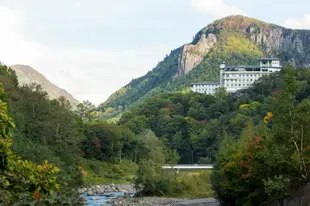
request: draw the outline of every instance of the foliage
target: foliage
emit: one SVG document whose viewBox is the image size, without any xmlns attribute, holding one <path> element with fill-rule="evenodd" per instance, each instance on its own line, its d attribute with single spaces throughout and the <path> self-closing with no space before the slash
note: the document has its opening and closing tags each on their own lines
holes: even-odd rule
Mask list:
<svg viewBox="0 0 310 206">
<path fill-rule="evenodd" d="M 250 118 L 246 128 L 241 134 L 237 142 L 228 136 L 222 142 L 212 176 L 212 185 L 217 195 L 223 202 L 234 205 L 258 205 L 274 199 L 284 197 L 305 183 L 309 181 L 309 154 L 307 150 L 309 146 L 309 121 L 307 117 L 309 115 L 309 99 L 297 99 L 308 86 L 302 83 L 309 80 L 307 76 L 300 78 L 300 73 L 305 73 L 307 70 L 302 70 L 296 71 L 292 66 L 288 66 L 281 75 L 283 79 L 282 89 L 270 93 L 270 97 L 265 97 L 264 100 L 267 104 L 256 108 L 260 108 L 265 112 L 260 121 L 253 125 L 254 118 Z M 250 107 L 243 103 L 240 108 L 246 110 Z"/>
<path fill-rule="evenodd" d="M 165 194 L 167 192 L 168 186 L 165 179 L 163 179 L 163 175 L 161 165 L 153 161 L 154 160 L 148 159 L 150 160 L 142 160 L 139 165 L 138 171 L 137 172 L 137 176 L 135 179 L 135 186 L 138 192 L 138 195 L 146 195 L 161 196 Z"/>
<path fill-rule="evenodd" d="M 163 177 L 163 172 L 161 168 L 165 161 L 165 152 L 164 147 L 162 143 L 154 134 L 154 133 L 149 130 L 145 130 L 140 136 L 141 139 L 145 141 L 145 145 L 147 145 L 147 151 L 144 155 L 144 158 L 140 160 L 138 169 L 136 177 L 134 180 L 135 186 L 137 190 L 139 195 L 164 195 L 167 191 L 168 187 L 168 183 Z"/>
<path fill-rule="evenodd" d="M 225 91 L 219 90 L 215 97 L 207 95 L 190 93 L 170 95 L 166 94 L 158 97 L 154 97 L 146 101 L 138 107 L 124 114 L 120 120 L 119 124 L 125 125 L 133 131 L 139 132 L 144 128 L 148 128 L 152 130 L 156 136 L 160 137 L 166 145 L 172 151 L 167 151 L 166 162 L 171 162 L 171 155 L 176 156 L 180 163 L 195 163 L 206 158 L 209 159 L 208 163 L 214 161 L 216 153 L 223 130 L 220 128 L 226 125 L 231 115 L 226 116 L 228 111 L 234 109 L 228 103 L 229 97 Z M 247 115 L 254 115 L 256 106 L 252 106 L 256 103 L 251 103 L 251 109 Z M 222 116 L 222 118 L 218 120 L 218 116 Z M 234 122 L 244 120 L 235 120 Z M 241 123 L 239 127 L 244 126 Z"/>
</svg>

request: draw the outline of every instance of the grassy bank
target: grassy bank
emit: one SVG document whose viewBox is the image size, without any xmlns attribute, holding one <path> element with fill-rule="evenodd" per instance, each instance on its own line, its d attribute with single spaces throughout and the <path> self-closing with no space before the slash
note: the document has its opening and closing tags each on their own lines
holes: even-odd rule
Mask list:
<svg viewBox="0 0 310 206">
<path fill-rule="evenodd" d="M 83 163 L 83 167 L 85 171 L 83 176 L 84 182 L 85 184 L 90 185 L 108 184 L 112 183 L 119 184 L 127 184 L 131 183 L 136 174 L 137 166 L 136 164 L 132 162 L 127 160 L 123 160 L 122 162 L 114 164 L 112 163 L 103 162 L 96 160 L 84 160 Z"/>
</svg>

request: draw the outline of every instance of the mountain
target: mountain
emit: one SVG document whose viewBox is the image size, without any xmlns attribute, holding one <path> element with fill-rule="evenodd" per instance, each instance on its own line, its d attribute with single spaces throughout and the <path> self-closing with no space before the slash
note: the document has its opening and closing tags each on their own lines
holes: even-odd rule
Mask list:
<svg viewBox="0 0 310 206">
<path fill-rule="evenodd" d="M 20 85 L 29 85 L 33 83 L 35 83 L 41 85 L 44 90 L 48 93 L 50 98 L 52 99 L 56 99 L 62 96 L 66 99 L 70 101 L 73 105 L 75 105 L 79 104 L 78 100 L 74 99 L 72 95 L 70 94 L 65 90 L 61 88 L 60 88 L 51 82 L 42 74 L 37 71 L 31 67 L 26 65 L 14 65 L 9 67 L 15 70 Z"/>
<path fill-rule="evenodd" d="M 184 45 L 174 50 L 168 55 L 154 68 L 145 75 L 133 80 L 110 96 L 106 101 L 98 107 L 105 112 L 105 118 L 109 118 L 117 116 L 125 110 L 137 104 L 143 100 L 151 96 L 166 92 L 179 92 L 188 90 L 189 83 L 195 82 L 219 80 L 219 65 L 224 61 L 229 65 L 253 65 L 257 64 L 257 58 L 266 57 L 279 57 L 283 63 L 291 62 L 297 67 L 308 67 L 310 64 L 310 30 L 298 30 L 288 29 L 277 25 L 271 24 L 251 18 L 238 15 L 236 16 L 230 16 L 217 20 L 200 30 L 195 36 L 192 42 Z"/>
</svg>

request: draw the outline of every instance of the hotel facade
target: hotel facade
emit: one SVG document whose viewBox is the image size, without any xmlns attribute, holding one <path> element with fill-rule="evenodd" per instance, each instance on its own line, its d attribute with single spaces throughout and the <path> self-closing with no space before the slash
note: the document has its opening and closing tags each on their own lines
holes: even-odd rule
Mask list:
<svg viewBox="0 0 310 206">
<path fill-rule="evenodd" d="M 192 83 L 191 86 L 191 91 L 195 92 L 207 94 L 214 94 L 217 88 L 222 87 L 226 88 L 227 92 L 235 92 L 241 89 L 246 89 L 250 87 L 254 82 L 263 76 L 268 75 L 275 72 L 281 71 L 282 67 L 278 58 L 263 58 L 258 60 L 260 65 L 256 66 L 228 66 L 224 63 L 220 65 L 220 82 L 214 82 Z"/>
</svg>

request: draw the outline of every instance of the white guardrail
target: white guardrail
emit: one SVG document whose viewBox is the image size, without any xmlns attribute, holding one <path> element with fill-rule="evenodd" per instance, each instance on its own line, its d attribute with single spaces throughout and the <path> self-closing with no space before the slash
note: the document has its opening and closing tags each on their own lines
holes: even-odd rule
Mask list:
<svg viewBox="0 0 310 206">
<path fill-rule="evenodd" d="M 213 169 L 213 165 L 201 165 L 197 164 L 189 165 L 191 164 L 185 165 L 186 164 L 182 165 L 181 164 L 179 165 L 165 165 L 161 167 L 164 169 Z"/>
</svg>

